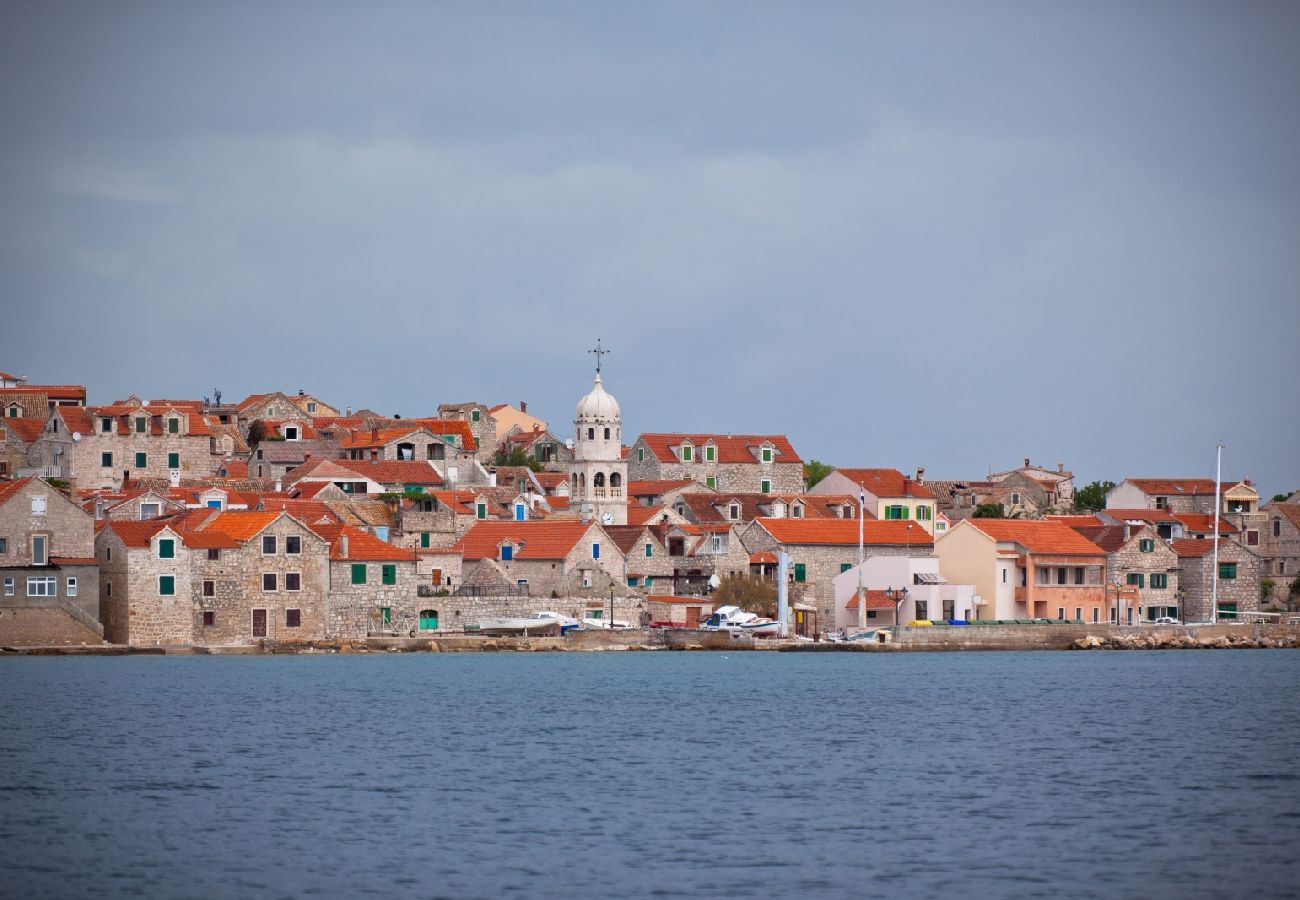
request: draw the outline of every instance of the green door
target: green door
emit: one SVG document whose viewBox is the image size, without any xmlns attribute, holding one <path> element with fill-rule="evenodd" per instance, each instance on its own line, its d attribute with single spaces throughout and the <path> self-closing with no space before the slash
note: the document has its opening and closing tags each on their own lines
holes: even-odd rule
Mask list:
<svg viewBox="0 0 1300 900">
<path fill-rule="evenodd" d="M 422 610 L 419 615 L 419 628 L 422 630 L 436 630 L 438 627 L 438 614 L 436 610 Z"/>
</svg>

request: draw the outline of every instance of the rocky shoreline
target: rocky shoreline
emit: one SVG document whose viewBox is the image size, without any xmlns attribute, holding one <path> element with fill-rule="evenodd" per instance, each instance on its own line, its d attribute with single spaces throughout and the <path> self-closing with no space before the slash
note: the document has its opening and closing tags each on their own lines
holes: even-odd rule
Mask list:
<svg viewBox="0 0 1300 900">
<path fill-rule="evenodd" d="M 1190 634 L 1174 635 L 1146 635 L 1120 634 L 1103 636 L 1087 635 L 1075 641 L 1069 649 L 1080 650 L 1159 650 L 1300 648 L 1300 635 L 1286 634 L 1278 636 L 1218 635 L 1195 636 Z"/>
</svg>

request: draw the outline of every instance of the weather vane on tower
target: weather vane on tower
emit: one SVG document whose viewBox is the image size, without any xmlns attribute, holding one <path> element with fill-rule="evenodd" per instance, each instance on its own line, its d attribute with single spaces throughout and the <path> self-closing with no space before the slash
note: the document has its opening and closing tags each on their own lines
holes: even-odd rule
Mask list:
<svg viewBox="0 0 1300 900">
<path fill-rule="evenodd" d="M 601 348 L 601 340 L 598 336 L 596 349 L 595 348 L 587 352 L 595 354 L 597 359 L 596 370 L 597 375 L 601 374 L 602 362 L 602 356 L 612 352 Z"/>
</svg>

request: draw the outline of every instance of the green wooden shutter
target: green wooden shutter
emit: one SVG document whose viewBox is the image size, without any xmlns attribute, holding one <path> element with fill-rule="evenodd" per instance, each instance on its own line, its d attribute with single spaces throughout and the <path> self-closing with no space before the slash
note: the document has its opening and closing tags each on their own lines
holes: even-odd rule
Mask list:
<svg viewBox="0 0 1300 900">
<path fill-rule="evenodd" d="M 430 541 L 430 532 L 421 532 L 420 539 L 420 546 L 427 549 L 431 546 Z"/>
<path fill-rule="evenodd" d="M 396 566 L 392 564 L 383 564 L 381 572 L 381 576 L 382 584 L 387 585 L 396 585 Z"/>
<path fill-rule="evenodd" d="M 147 465 L 147 454 L 144 452 L 137 452 L 135 455 L 135 468 L 145 468 Z"/>
<path fill-rule="evenodd" d="M 175 594 L 175 589 L 174 576 L 169 575 L 159 576 L 159 594 L 163 596 L 171 596 Z"/>
<path fill-rule="evenodd" d="M 176 452 L 172 452 L 168 454 L 167 460 L 168 460 L 167 464 L 168 468 L 172 469 L 179 468 L 180 464 L 179 462 L 180 454 Z"/>
<path fill-rule="evenodd" d="M 362 563 L 353 563 L 351 569 L 351 583 L 355 585 L 365 584 L 367 575 L 366 564 Z"/>
<path fill-rule="evenodd" d="M 160 539 L 158 544 L 159 550 L 159 558 L 166 559 L 174 558 L 175 554 L 175 543 L 173 539 Z"/>
<path fill-rule="evenodd" d="M 803 563 L 794 563 L 794 575 L 795 581 L 801 583 L 806 581 L 806 565 Z"/>
</svg>

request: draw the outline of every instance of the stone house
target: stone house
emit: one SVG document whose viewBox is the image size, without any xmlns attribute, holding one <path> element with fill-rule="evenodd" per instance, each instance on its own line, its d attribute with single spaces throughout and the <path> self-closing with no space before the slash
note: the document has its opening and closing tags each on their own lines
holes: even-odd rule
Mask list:
<svg viewBox="0 0 1300 900">
<path fill-rule="evenodd" d="M 1117 508 L 1125 509 L 1146 508 L 1166 510 L 1175 513 L 1201 513 L 1213 515 L 1215 508 L 1215 480 L 1210 478 L 1128 478 L 1107 492 L 1106 509 Z M 1223 505 L 1219 512 L 1252 513 L 1258 508 L 1258 494 L 1248 480 L 1240 482 L 1222 482 Z"/>
<path fill-rule="evenodd" d="M 462 484 L 474 483 L 474 469 L 482 470 L 475 457 L 476 446 L 466 423 L 455 421 L 445 434 L 437 433 L 424 426 L 409 425 L 390 427 L 375 427 L 353 433 L 339 442 L 342 457 L 355 460 L 420 460 L 433 461 L 445 476 L 444 465 L 461 463 L 458 480 Z"/>
<path fill-rule="evenodd" d="M 498 404 L 488 409 L 495 423 L 496 431 L 495 439 L 491 444 L 494 448 L 512 429 L 530 433 L 535 430 L 545 430 L 549 427 L 546 421 L 531 415 L 528 411 L 528 403 L 521 401 L 517 408 L 508 404 Z"/>
<path fill-rule="evenodd" d="M 620 597 L 627 594 L 625 575 L 626 560 L 618 546 L 598 524 L 566 520 L 538 521 L 478 521 L 455 546 L 465 560 L 462 587 L 475 587 L 483 593 L 521 593 L 535 598 L 556 597 L 600 597 L 612 586 Z"/>
<path fill-rule="evenodd" d="M 1265 515 L 1262 541 L 1259 549 L 1262 569 L 1261 577 L 1273 581 L 1275 586 L 1271 595 L 1275 603 L 1286 605 L 1291 595 L 1291 588 L 1300 573 L 1300 502 L 1271 502 L 1262 509 Z"/>
<path fill-rule="evenodd" d="M 325 482 L 335 485 L 346 494 L 363 495 L 384 493 L 425 492 L 441 488 L 445 481 L 430 462 L 422 460 L 378 460 L 328 459 L 319 458 L 306 461 L 300 466 L 288 472 L 280 481 L 287 487 L 300 487 L 308 483 Z"/>
<path fill-rule="evenodd" d="M 657 508 L 666 506 L 671 507 L 686 493 L 697 493 L 714 494 L 717 490 L 705 486 L 697 481 L 686 479 L 657 481 L 629 481 L 627 492 L 630 506 L 637 506 Z"/>
<path fill-rule="evenodd" d="M 935 495 L 924 483 L 924 469 L 918 469 L 916 478 L 909 478 L 895 468 L 840 468 L 833 471 L 810 489 L 809 494 L 826 495 L 840 495 L 858 498 L 865 496 L 867 510 L 878 519 L 885 520 L 916 521 L 928 535 L 932 535 L 936 506 Z"/>
<path fill-rule="evenodd" d="M 714 611 L 714 605 L 707 597 L 649 594 L 645 598 L 650 627 L 698 628 Z"/>
<path fill-rule="evenodd" d="M 328 636 L 333 639 L 366 637 L 371 634 L 408 634 L 435 630 L 439 627 L 437 611 L 418 595 L 418 589 L 423 583 L 417 572 L 417 555 L 415 551 L 390 544 L 359 528 L 340 525 L 314 526 L 313 530 L 329 543 Z"/>
<path fill-rule="evenodd" d="M 101 572 L 99 604 L 105 639 L 111 643 L 138 646 L 194 644 L 194 550 L 185 545 L 182 530 L 171 526 L 167 520 L 106 520 L 96 535 L 95 552 Z"/>
<path fill-rule="evenodd" d="M 944 578 L 955 583 L 974 584 L 978 599 L 974 615 L 983 620 L 1006 620 L 1047 618 L 1100 623 L 1108 620 L 1108 607 L 1105 580 L 1106 552 L 1069 526 L 1055 519 L 1038 520 L 970 518 L 956 524 L 934 544 Z"/>
<path fill-rule="evenodd" d="M 14 417 L 0 417 L 0 479 L 17 476 L 29 467 L 35 465 L 35 457 L 29 462 L 29 451 L 33 445 L 42 435 L 45 429 L 46 418 Z"/>
<path fill-rule="evenodd" d="M 601 526 L 619 548 L 625 562 L 624 580 L 628 587 L 671 592 L 676 566 L 658 532 L 654 529 L 644 525 Z"/>
<path fill-rule="evenodd" d="M 1023 495 L 1017 503 L 1008 496 L 1003 508 L 1009 514 L 1014 510 L 1028 511 L 1031 507 L 1039 518 L 1046 513 L 1071 511 L 1074 504 L 1074 492 L 1073 473 L 1064 469 L 1064 463 L 1058 463 L 1055 469 L 1031 464 L 1030 458 L 1025 456 L 1022 467 L 989 474 L 986 480 L 996 487 L 1011 479 Z M 995 496 L 1005 493 L 995 488 L 991 493 Z M 1004 502 L 998 500 L 984 502 Z"/>
<path fill-rule="evenodd" d="M 1179 559 L 1179 584 L 1183 591 L 1182 617 L 1185 622 L 1206 622 L 1214 618 L 1231 621 L 1240 613 L 1260 611 L 1261 558 L 1253 551 L 1233 541 L 1221 539 L 1218 543 L 1218 567 L 1214 566 L 1214 541 L 1210 539 L 1182 539 L 1171 544 Z M 1217 617 L 1214 611 L 1215 584 L 1217 580 Z"/>
<path fill-rule="evenodd" d="M 691 480 L 724 492 L 800 494 L 804 485 L 803 462 L 785 435 L 740 435 L 646 433 L 638 438 L 626 457 L 629 481 Z"/>
<path fill-rule="evenodd" d="M 477 457 L 480 463 L 486 465 L 490 463 L 499 441 L 498 424 L 490 409 L 485 405 L 474 401 L 464 403 L 445 403 L 438 406 L 438 418 L 449 421 L 460 421 L 468 424 L 477 448 Z"/>
<path fill-rule="evenodd" d="M 98 407 L 60 407 L 53 412 L 37 445 L 42 465 L 63 468 L 63 477 L 74 482 L 79 490 L 120 487 L 127 479 L 153 478 L 168 479 L 176 472 L 180 478 L 204 478 L 213 475 L 212 434 L 205 417 L 196 408 L 183 402 L 147 405 L 134 396 L 115 405 Z"/>
<path fill-rule="evenodd" d="M 94 559 L 94 518 L 43 479 L 26 477 L 0 484 L 0 641 L 30 644 L 76 642 L 98 643 L 102 638 L 98 604 L 99 571 Z"/>
<path fill-rule="evenodd" d="M 566 473 L 575 456 L 574 451 L 565 440 L 549 430 L 538 429 L 533 431 L 510 431 L 498 443 L 497 450 L 507 456 L 516 451 L 523 453 L 527 458 L 534 460 L 546 470 Z"/>
<path fill-rule="evenodd" d="M 258 443 L 252 448 L 248 464 L 250 477 L 267 481 L 281 481 L 292 471 L 314 460 L 338 460 L 341 454 L 339 441 L 327 439 L 315 440 L 279 441 L 266 440 Z"/>
<path fill-rule="evenodd" d="M 260 419 L 295 419 L 304 416 L 313 419 L 317 417 L 337 417 L 340 411 L 301 391 L 292 396 L 276 391 L 262 394 L 252 394 L 236 405 L 238 424 L 247 432 L 248 426 L 254 421 Z"/>
<path fill-rule="evenodd" d="M 748 554 L 785 551 L 790 559 L 790 601 L 814 608 L 816 619 L 814 628 L 824 631 L 834 629 L 836 620 L 834 589 L 834 577 L 858 563 L 859 524 L 865 554 L 872 556 L 910 556 L 914 554 L 930 555 L 935 548 L 930 535 L 913 522 L 873 520 L 758 518 L 740 534 Z"/>
<path fill-rule="evenodd" d="M 119 520 L 143 520 L 154 519 L 183 512 L 186 508 L 184 503 L 149 489 L 136 489 L 108 495 L 94 506 L 96 519 L 103 518 Z M 121 499 L 107 499 L 114 496 Z"/>
<path fill-rule="evenodd" d="M 1167 541 L 1162 539 L 1152 524 L 1144 523 L 1140 525 L 1120 524 L 1088 526 L 1071 526 L 1083 536 L 1106 552 L 1109 584 L 1122 584 L 1135 590 L 1137 598 L 1135 615 L 1145 622 L 1164 617 L 1180 618 L 1178 571 L 1180 558 Z"/>
</svg>

